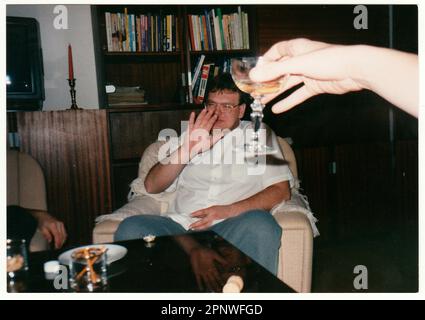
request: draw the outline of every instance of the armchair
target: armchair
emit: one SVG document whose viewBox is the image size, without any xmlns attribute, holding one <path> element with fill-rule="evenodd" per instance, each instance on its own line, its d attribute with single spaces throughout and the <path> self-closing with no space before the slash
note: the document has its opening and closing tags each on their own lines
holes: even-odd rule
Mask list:
<svg viewBox="0 0 425 320">
<path fill-rule="evenodd" d="M 308 205 L 304 200 L 297 203 L 304 205 L 304 209 L 297 205 L 287 206 L 279 206 L 273 209 L 272 213 L 283 230 L 279 257 L 278 278 L 298 292 L 310 292 L 311 288 L 312 261 L 313 247 L 313 233 L 312 224 L 308 217 L 309 210 Z M 117 210 L 111 217 L 101 216 L 93 231 L 93 242 L 97 243 L 112 242 L 114 234 L 121 220 L 130 212 L 134 209 L 138 210 L 140 214 L 147 213 L 151 214 L 156 212 L 159 214 L 165 213 L 172 194 L 168 195 L 160 195 L 153 197 L 145 195 L 133 197 L 125 206 Z M 142 157 L 139 167 L 139 178 L 132 182 L 132 187 L 138 183 L 140 188 L 144 188 L 143 179 L 156 162 L 158 152 L 161 142 L 155 142 L 146 149 Z M 291 147 L 284 139 L 278 137 L 278 141 L 283 154 L 296 181 L 297 181 L 297 168 L 295 156 Z M 293 195 L 300 196 L 297 190 L 293 190 Z"/>
</svg>

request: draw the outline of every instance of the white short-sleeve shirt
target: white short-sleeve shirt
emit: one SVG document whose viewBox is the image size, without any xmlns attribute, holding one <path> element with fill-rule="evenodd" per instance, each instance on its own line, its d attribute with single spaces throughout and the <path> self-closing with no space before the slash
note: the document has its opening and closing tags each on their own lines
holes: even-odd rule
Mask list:
<svg viewBox="0 0 425 320">
<path fill-rule="evenodd" d="M 189 162 L 169 189 L 175 189 L 176 195 L 169 207 L 169 217 L 187 229 L 189 225 L 199 219 L 190 217 L 191 212 L 217 205 L 227 205 L 247 198 L 254 195 L 272 185 L 284 181 L 289 181 L 291 188 L 293 184 L 293 177 L 280 151 L 275 134 L 270 129 L 266 130 L 270 136 L 266 140 L 277 150 L 276 154 L 254 158 L 247 160 L 242 150 L 238 150 L 234 145 L 241 145 L 241 141 L 249 134 L 250 122 L 246 121 L 241 121 L 238 127 L 225 136 L 209 150 L 199 154 Z"/>
</svg>

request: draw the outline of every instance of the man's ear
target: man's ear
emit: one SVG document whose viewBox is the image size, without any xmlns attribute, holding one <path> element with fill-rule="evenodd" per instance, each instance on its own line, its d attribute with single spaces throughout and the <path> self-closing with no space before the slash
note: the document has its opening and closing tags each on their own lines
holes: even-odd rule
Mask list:
<svg viewBox="0 0 425 320">
<path fill-rule="evenodd" d="M 239 108 L 239 119 L 241 119 L 244 115 L 246 107 L 246 104 L 244 103 L 240 105 Z"/>
</svg>

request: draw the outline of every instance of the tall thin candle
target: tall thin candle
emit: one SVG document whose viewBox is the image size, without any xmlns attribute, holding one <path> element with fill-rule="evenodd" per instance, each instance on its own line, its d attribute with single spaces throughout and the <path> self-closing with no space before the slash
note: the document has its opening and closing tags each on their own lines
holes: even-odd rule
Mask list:
<svg viewBox="0 0 425 320">
<path fill-rule="evenodd" d="M 68 46 L 68 59 L 69 75 L 69 79 L 74 79 L 73 63 L 72 54 L 72 48 L 70 44 Z"/>
</svg>

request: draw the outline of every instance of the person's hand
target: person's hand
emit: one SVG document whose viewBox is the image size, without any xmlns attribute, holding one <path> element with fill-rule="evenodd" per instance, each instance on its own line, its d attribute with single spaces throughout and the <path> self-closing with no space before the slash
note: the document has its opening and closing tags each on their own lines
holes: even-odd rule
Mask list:
<svg viewBox="0 0 425 320">
<path fill-rule="evenodd" d="M 341 94 L 351 91 L 357 91 L 367 87 L 359 78 L 358 74 L 360 71 L 355 69 L 352 62 L 357 60 L 356 54 L 359 52 L 353 50 L 354 46 L 333 45 L 301 38 L 280 42 L 272 46 L 264 55 L 255 68 L 251 70 L 250 77 L 253 81 L 260 82 L 266 82 L 272 80 L 281 78 L 289 75 L 283 88 L 277 93 L 264 96 L 262 102 L 267 103 L 283 92 L 299 84 L 304 83 L 304 85 L 299 88 L 286 98 L 275 104 L 272 108 L 273 113 L 280 113 L 288 110 L 292 108 L 313 96 L 324 93 Z"/>
<path fill-rule="evenodd" d="M 191 216 L 192 217 L 201 219 L 189 225 L 189 229 L 200 230 L 205 229 L 211 226 L 214 221 L 223 219 L 228 218 L 234 216 L 231 206 L 225 205 L 216 205 L 204 209 L 198 210 L 192 213 Z"/>
<path fill-rule="evenodd" d="M 218 270 L 217 263 L 223 267 L 227 265 L 226 260 L 215 251 L 209 248 L 199 246 L 192 249 L 189 254 L 193 272 L 194 272 L 198 286 L 202 292 L 206 287 L 209 291 L 220 292 L 225 281 L 221 276 Z"/>
<path fill-rule="evenodd" d="M 214 124 L 217 120 L 217 116 L 214 111 L 203 109 L 200 113 L 195 120 L 195 114 L 193 111 L 190 115 L 187 133 L 183 146 L 184 150 L 189 153 L 190 159 L 200 153 L 208 150 L 218 141 L 223 137 L 223 131 L 212 130 Z"/>
<path fill-rule="evenodd" d="M 39 211 L 33 213 L 34 217 L 38 220 L 38 228 L 41 232 L 44 237 L 49 243 L 53 242 L 56 249 L 60 249 L 66 240 L 67 234 L 63 223 L 50 215 L 47 212 Z"/>
</svg>

